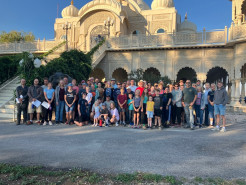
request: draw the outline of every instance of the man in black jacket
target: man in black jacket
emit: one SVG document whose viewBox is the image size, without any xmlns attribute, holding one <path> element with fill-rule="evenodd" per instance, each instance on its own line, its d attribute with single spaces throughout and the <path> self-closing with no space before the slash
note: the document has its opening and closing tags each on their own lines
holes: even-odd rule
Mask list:
<svg viewBox="0 0 246 185">
<path fill-rule="evenodd" d="M 28 94 L 27 96 L 28 91 L 28 87 L 26 85 L 26 81 L 25 79 L 21 79 L 21 85 L 16 88 L 16 96 L 18 100 L 17 105 L 17 125 L 20 125 L 21 119 L 21 113 L 23 110 L 23 124 L 25 124 L 27 120 L 27 115 L 28 99 Z"/>
</svg>

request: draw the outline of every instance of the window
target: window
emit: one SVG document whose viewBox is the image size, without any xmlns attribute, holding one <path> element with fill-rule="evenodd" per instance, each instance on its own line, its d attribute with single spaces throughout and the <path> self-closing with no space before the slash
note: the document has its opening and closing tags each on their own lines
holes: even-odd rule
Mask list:
<svg viewBox="0 0 246 185">
<path fill-rule="evenodd" d="M 132 34 L 137 35 L 141 33 L 137 30 L 135 30 L 135 32 L 134 30 Z"/>
<path fill-rule="evenodd" d="M 165 33 L 165 30 L 161 28 L 157 30 L 157 34 L 164 33 Z"/>
</svg>

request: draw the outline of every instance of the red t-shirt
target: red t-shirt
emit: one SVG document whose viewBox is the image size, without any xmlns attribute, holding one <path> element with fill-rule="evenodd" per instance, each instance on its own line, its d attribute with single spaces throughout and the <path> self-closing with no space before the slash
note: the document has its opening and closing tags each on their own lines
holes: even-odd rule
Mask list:
<svg viewBox="0 0 246 185">
<path fill-rule="evenodd" d="M 144 87 L 138 87 L 136 90 L 140 90 L 140 97 L 141 97 L 144 90 Z M 137 91 L 135 91 L 135 92 L 136 92 Z"/>
<path fill-rule="evenodd" d="M 122 104 L 126 101 L 127 101 L 127 95 L 126 94 L 122 95 L 120 95 L 122 94 L 118 95 L 117 100 L 119 100 L 120 104 Z M 127 109 L 127 102 L 123 105 L 124 110 L 126 107 Z"/>
<path fill-rule="evenodd" d="M 150 97 L 151 96 L 154 98 L 156 96 L 155 92 L 153 95 L 151 92 L 148 93 Z"/>
</svg>

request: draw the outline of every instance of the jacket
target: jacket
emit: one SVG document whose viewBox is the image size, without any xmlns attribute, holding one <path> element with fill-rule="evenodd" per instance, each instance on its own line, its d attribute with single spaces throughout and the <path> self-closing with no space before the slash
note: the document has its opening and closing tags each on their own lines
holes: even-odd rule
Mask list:
<svg viewBox="0 0 246 185">
<path fill-rule="evenodd" d="M 19 99 L 22 94 L 23 98 L 23 102 L 27 102 L 28 100 L 28 87 L 26 86 L 24 86 L 24 89 L 22 86 L 18 86 L 16 89 L 16 97 Z"/>
<path fill-rule="evenodd" d="M 37 96 L 35 98 L 33 92 L 35 86 L 30 86 L 28 90 L 29 103 L 30 102 L 34 101 L 32 99 L 34 98 L 40 101 L 42 101 L 43 93 L 43 88 L 41 86 L 37 86 L 36 88 L 37 92 Z"/>
<path fill-rule="evenodd" d="M 181 103 L 182 97 L 182 91 L 180 90 L 176 90 L 178 91 L 173 90 L 172 93 L 172 101 L 175 101 L 176 106 L 178 107 L 182 107 L 182 101 Z"/>
<path fill-rule="evenodd" d="M 224 87 L 220 88 L 222 89 L 218 89 L 215 91 L 214 98 L 214 104 L 218 105 L 221 104 L 225 106 L 228 102 L 228 95 Z"/>
<path fill-rule="evenodd" d="M 57 86 L 55 90 L 55 100 L 57 104 L 59 102 L 59 98 L 60 86 Z M 68 88 L 64 87 L 65 93 L 66 91 L 66 89 Z"/>
</svg>

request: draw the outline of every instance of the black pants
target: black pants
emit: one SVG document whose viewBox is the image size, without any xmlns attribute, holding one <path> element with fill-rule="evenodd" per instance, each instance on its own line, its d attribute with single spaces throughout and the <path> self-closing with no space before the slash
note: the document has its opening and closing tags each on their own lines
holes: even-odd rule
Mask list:
<svg viewBox="0 0 246 185">
<path fill-rule="evenodd" d="M 47 109 L 45 107 L 45 113 L 44 111 L 45 117 L 44 121 L 45 119 L 46 122 L 51 121 L 52 121 L 52 115 L 54 104 L 54 102 L 51 103 L 51 108 Z M 49 116 L 49 120 L 48 118 Z"/>
<path fill-rule="evenodd" d="M 178 124 L 181 124 L 181 115 L 182 107 L 178 107 L 175 105 L 174 104 L 172 111 L 172 120 L 174 125 L 176 121 L 177 118 Z"/>
<path fill-rule="evenodd" d="M 208 117 L 209 116 L 208 105 L 205 105 L 205 118 L 204 123 L 207 127 L 208 126 L 210 125 Z"/>
<path fill-rule="evenodd" d="M 143 113 L 140 109 L 141 115 L 141 124 L 147 124 L 147 120 L 146 109 L 146 103 L 143 103 Z"/>
<path fill-rule="evenodd" d="M 18 103 L 20 104 L 17 104 L 17 124 L 20 124 L 21 118 L 21 112 L 23 112 L 23 122 L 24 124 L 27 120 L 27 111 L 28 105 L 27 107 L 28 103 L 29 102 L 23 102 L 22 104 Z"/>
</svg>

